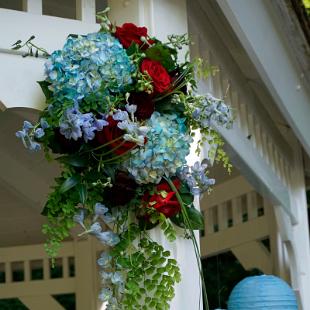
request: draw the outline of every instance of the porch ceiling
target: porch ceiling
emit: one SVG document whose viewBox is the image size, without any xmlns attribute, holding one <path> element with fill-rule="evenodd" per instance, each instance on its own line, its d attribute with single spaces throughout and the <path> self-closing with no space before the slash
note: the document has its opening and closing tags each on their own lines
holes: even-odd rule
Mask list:
<svg viewBox="0 0 310 310">
<path fill-rule="evenodd" d="M 16 245 L 22 245 L 36 243 L 40 243 L 44 241 L 44 237 L 41 231 L 41 225 L 45 222 L 45 218 L 39 214 L 45 202 L 49 189 L 50 184 L 52 184 L 54 176 L 58 173 L 58 168 L 56 164 L 47 163 L 42 152 L 38 153 L 29 153 L 15 136 L 15 132 L 20 129 L 24 119 L 32 120 L 37 118 L 37 112 L 32 110 L 20 109 L 10 109 L 0 113 L 0 208 L 1 212 L 0 221 L 0 247 Z"/>
</svg>

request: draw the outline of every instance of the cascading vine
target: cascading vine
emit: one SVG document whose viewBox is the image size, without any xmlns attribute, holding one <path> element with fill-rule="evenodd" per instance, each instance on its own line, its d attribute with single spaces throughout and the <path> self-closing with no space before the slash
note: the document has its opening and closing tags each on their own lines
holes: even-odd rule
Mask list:
<svg viewBox="0 0 310 310">
<path fill-rule="evenodd" d="M 102 22 L 100 32 L 83 35 L 69 35 L 63 48 L 50 54 L 33 44 L 33 36 L 23 44 L 20 40 L 15 43 L 14 49 L 21 49 L 25 46 L 32 51 L 33 47 L 37 49 L 34 56 L 42 55 L 48 57 L 45 67 L 46 80 L 39 82 L 46 99 L 46 106 L 37 124 L 25 121 L 22 129 L 15 134 L 30 151 L 39 151 L 42 147 L 48 159 L 54 159 L 60 163 L 62 170 L 61 175 L 57 177 L 42 213 L 49 221 L 43 227 L 43 232 L 47 235 L 46 250 L 50 258 L 55 258 L 63 240 L 69 236 L 70 229 L 78 223 L 82 229 L 80 235 L 94 235 L 105 247 L 98 261 L 103 287 L 98 298 L 107 303 L 107 309 L 169 309 L 169 302 L 174 298 L 174 285 L 182 279 L 177 262 L 164 247 L 151 239 L 148 231 L 158 225 L 170 242 L 176 241 L 175 224 L 184 230 L 184 238 L 192 239 L 200 272 L 202 277 L 198 246 L 193 231 L 204 228 L 203 216 L 193 205 L 193 197 L 209 191 L 215 180 L 208 177 L 208 158 L 189 167 L 186 163 L 195 130 L 199 129 L 202 135 L 197 148 L 198 154 L 203 143 L 208 143 L 210 148 L 209 156 L 223 162 L 228 171 L 231 167 L 222 147 L 223 143 L 215 126 L 229 127 L 232 122 L 231 109 L 221 100 L 208 95 L 197 95 L 195 77 L 196 72 L 211 72 L 209 67 L 202 71 L 201 60 L 178 62 L 178 51 L 190 43 L 185 36 L 170 35 L 166 44 L 148 36 L 147 29 L 127 22 L 120 27 L 112 25 L 104 11 L 97 16 Z M 204 295 L 206 289 L 202 280 Z"/>
</svg>

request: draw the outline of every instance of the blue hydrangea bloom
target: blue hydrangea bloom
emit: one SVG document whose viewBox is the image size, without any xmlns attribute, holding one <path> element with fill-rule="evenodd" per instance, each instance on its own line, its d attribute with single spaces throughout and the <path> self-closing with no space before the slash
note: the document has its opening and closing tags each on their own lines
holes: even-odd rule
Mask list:
<svg viewBox="0 0 310 310">
<path fill-rule="evenodd" d="M 168 114 L 162 115 L 158 112 L 154 112 L 151 117 L 146 123 L 146 125 L 149 129 L 147 136 L 147 143 L 139 149 L 132 151 L 132 155 L 129 160 L 124 163 L 124 167 L 131 173 L 138 183 L 142 184 L 153 183 L 159 183 L 163 176 L 172 176 L 176 174 L 177 169 L 186 163 L 185 157 L 190 153 L 190 144 L 193 140 L 191 136 L 188 133 L 184 118 L 180 118 L 174 114 Z"/>
<path fill-rule="evenodd" d="M 192 114 L 192 118 L 199 123 L 201 128 L 206 128 L 211 127 L 214 123 L 221 126 L 228 128 L 231 126 L 233 118 L 231 109 L 225 103 L 222 99 L 218 99 L 209 94 L 205 96 L 201 96 L 201 99 L 198 104 L 196 104 L 195 108 Z"/>
<path fill-rule="evenodd" d="M 98 32 L 100 33 L 93 33 L 83 36 L 74 37 L 69 36 L 62 50 L 54 51 L 45 65 L 46 80 L 52 84 L 49 87 L 55 96 L 64 97 L 74 100 L 79 100 L 94 92 L 98 95 L 108 94 L 109 91 L 114 92 L 122 92 L 125 86 L 132 83 L 131 75 L 134 71 L 135 67 L 127 55 L 125 50 L 116 38 L 107 33 Z M 99 90 L 103 83 L 106 92 L 102 94 Z"/>
<path fill-rule="evenodd" d="M 178 170 L 178 175 L 180 179 L 185 181 L 190 189 L 190 190 L 193 195 L 199 195 L 208 190 L 211 186 L 215 184 L 215 179 L 211 178 L 210 178 L 206 175 L 206 171 L 208 166 L 206 162 L 204 161 L 201 163 L 197 162 L 195 162 L 193 166 L 191 166 L 185 165 Z"/>
</svg>

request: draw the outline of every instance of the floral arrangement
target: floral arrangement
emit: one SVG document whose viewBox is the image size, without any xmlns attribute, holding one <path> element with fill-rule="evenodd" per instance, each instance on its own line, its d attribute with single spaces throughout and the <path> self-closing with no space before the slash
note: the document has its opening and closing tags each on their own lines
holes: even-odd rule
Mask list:
<svg viewBox="0 0 310 310">
<path fill-rule="evenodd" d="M 231 168 L 222 147 L 223 143 L 214 125 L 229 126 L 232 120 L 230 108 L 221 100 L 208 95 L 196 95 L 195 75 L 203 72 L 201 62 L 179 61 L 178 56 L 179 50 L 190 43 L 185 36 L 170 35 L 167 44 L 149 36 L 146 28 L 127 23 L 120 27 L 113 26 L 104 12 L 98 15 L 102 22 L 100 32 L 86 35 L 69 35 L 62 50 L 55 51 L 50 55 L 44 50 L 35 46 L 32 42 L 33 37 L 24 44 L 17 40 L 14 46 L 15 50 L 27 46 L 31 55 L 36 48 L 35 57 L 41 54 L 48 57 L 45 67 L 45 80 L 39 83 L 45 95 L 47 104 L 36 125 L 25 120 L 22 130 L 15 133 L 29 150 L 37 151 L 43 148 L 48 159 L 55 159 L 61 164 L 62 172 L 55 182 L 42 213 L 48 220 L 42 231 L 47 235 L 46 250 L 50 257 L 55 258 L 62 241 L 68 236 L 73 225 L 80 224 L 82 231 L 80 235 L 93 235 L 106 247 L 98 260 L 103 286 L 99 298 L 107 304 L 107 309 L 169 309 L 169 302 L 174 298 L 174 285 L 182 279 L 176 260 L 170 258 L 170 252 L 150 238 L 148 231 L 158 225 L 170 242 L 176 239 L 176 225 L 183 229 L 185 238 L 192 239 L 200 270 L 199 250 L 193 230 L 204 229 L 203 216 L 193 205 L 193 197 L 209 190 L 215 181 L 208 177 L 208 159 L 189 167 L 186 162 L 194 135 L 193 131 L 199 129 L 202 134 L 197 150 L 206 142 L 211 146 L 209 155 L 223 161 L 225 167 Z"/>
</svg>

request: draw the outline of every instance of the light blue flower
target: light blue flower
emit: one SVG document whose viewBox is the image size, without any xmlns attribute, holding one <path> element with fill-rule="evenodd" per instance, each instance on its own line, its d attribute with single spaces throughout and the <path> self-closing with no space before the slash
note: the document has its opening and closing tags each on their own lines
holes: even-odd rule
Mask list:
<svg viewBox="0 0 310 310">
<path fill-rule="evenodd" d="M 84 223 L 83 223 L 85 219 L 86 211 L 87 210 L 81 209 L 73 216 L 73 221 L 79 224 L 83 227 L 84 227 Z"/>
<path fill-rule="evenodd" d="M 103 232 L 96 234 L 97 239 L 104 244 L 112 247 L 119 243 L 120 241 L 119 236 L 111 231 L 107 231 Z"/>
<path fill-rule="evenodd" d="M 62 134 L 68 139 L 78 140 L 79 138 L 83 137 L 85 142 L 87 142 L 94 139 L 95 135 L 95 131 L 100 131 L 103 127 L 108 125 L 107 121 L 103 119 L 98 119 L 91 113 L 84 113 L 84 114 L 79 111 L 77 107 L 67 108 L 59 122 L 60 132 Z"/>
<path fill-rule="evenodd" d="M 41 128 L 39 128 L 35 130 L 34 135 L 35 137 L 39 139 L 43 137 L 44 135 L 45 134 L 43 129 Z"/>
<path fill-rule="evenodd" d="M 100 267 L 105 268 L 110 267 L 110 264 L 112 260 L 112 256 L 108 253 L 104 252 L 102 252 L 100 257 L 97 261 L 97 263 Z"/>
<path fill-rule="evenodd" d="M 101 216 L 102 215 L 103 215 L 109 211 L 109 209 L 104 205 L 100 203 L 96 203 L 95 206 L 95 211 L 94 209 L 95 215 Z"/>
<path fill-rule="evenodd" d="M 204 192 L 208 190 L 211 186 L 215 184 L 215 180 L 211 178 L 208 178 L 207 173 L 206 175 L 206 170 L 208 166 L 205 160 L 201 162 L 203 163 L 199 163 L 199 161 L 195 162 L 193 166 L 189 167 L 188 165 L 184 165 L 183 167 L 178 170 L 178 175 L 180 179 L 185 181 L 190 190 L 193 195 L 199 195 Z"/>
<path fill-rule="evenodd" d="M 114 272 L 111 276 L 111 282 L 114 284 L 119 284 L 117 285 L 124 283 L 124 278 L 122 274 L 119 272 L 118 271 Z"/>
<path fill-rule="evenodd" d="M 100 32 L 76 37 L 69 36 L 62 50 L 58 50 L 52 53 L 45 65 L 46 80 L 52 84 L 48 87 L 53 92 L 55 96 L 60 98 L 65 97 L 69 99 L 79 101 L 90 94 L 96 94 L 98 97 L 112 93 L 116 93 L 123 92 L 128 84 L 132 83 L 131 74 L 135 71 L 135 67 L 128 56 L 125 50 L 116 38 L 107 33 Z"/>
<path fill-rule="evenodd" d="M 96 235 L 101 233 L 102 229 L 101 225 L 97 222 L 96 222 L 92 224 L 89 230 L 90 233 Z"/>
<path fill-rule="evenodd" d="M 111 299 L 113 295 L 113 293 L 111 289 L 109 288 L 104 288 L 100 291 L 99 298 L 102 302 L 110 301 L 108 300 Z"/>
<path fill-rule="evenodd" d="M 209 94 L 205 96 L 199 96 L 197 101 L 195 101 L 195 105 L 194 109 L 192 113 L 192 118 L 203 128 L 207 128 L 212 126 L 212 124 L 216 124 L 228 128 L 231 126 L 233 119 L 231 109 L 227 106 L 223 100 L 216 98 Z"/>
<path fill-rule="evenodd" d="M 133 150 L 130 159 L 124 163 L 124 167 L 130 172 L 135 179 L 137 183 L 143 184 L 152 183 L 159 183 L 163 176 L 172 176 L 176 174 L 177 169 L 186 164 L 185 157 L 189 154 L 190 148 L 190 144 L 193 140 L 189 133 L 185 124 L 185 119 L 181 118 L 174 114 L 166 114 L 162 115 L 158 112 L 154 112 L 151 117 L 146 123 L 148 129 L 146 136 L 148 142 L 138 149 Z"/>
</svg>

